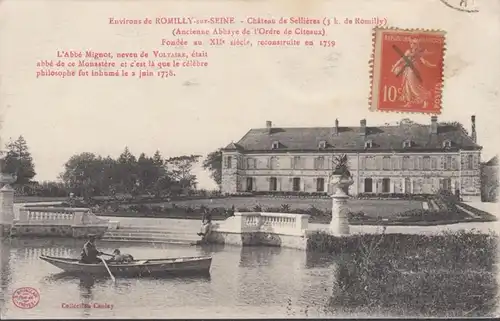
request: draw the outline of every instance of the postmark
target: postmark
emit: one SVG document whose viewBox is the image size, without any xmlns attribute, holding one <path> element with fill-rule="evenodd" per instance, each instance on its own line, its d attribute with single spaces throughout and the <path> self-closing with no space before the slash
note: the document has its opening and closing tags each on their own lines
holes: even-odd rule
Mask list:
<svg viewBox="0 0 500 321">
<path fill-rule="evenodd" d="M 470 13 L 474 13 L 479 12 L 479 9 L 477 4 L 477 0 L 440 0 L 444 5 L 450 8 L 460 11 Z"/>
<path fill-rule="evenodd" d="M 369 102 L 371 111 L 436 114 L 440 114 L 442 106 L 443 72 L 445 45 L 445 32 L 437 30 L 382 28 L 375 28 L 373 40 L 373 54 L 371 62 L 371 94 Z"/>
<path fill-rule="evenodd" d="M 37 289 L 30 287 L 23 287 L 16 289 L 12 295 L 12 300 L 15 306 L 22 309 L 31 309 L 37 306 L 40 300 L 40 294 Z"/>
</svg>

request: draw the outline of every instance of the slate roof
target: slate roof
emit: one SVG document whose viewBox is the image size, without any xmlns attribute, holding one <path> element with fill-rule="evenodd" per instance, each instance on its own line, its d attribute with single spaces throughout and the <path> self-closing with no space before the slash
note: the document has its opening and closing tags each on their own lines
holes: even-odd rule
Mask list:
<svg viewBox="0 0 500 321">
<path fill-rule="evenodd" d="M 275 127 L 271 128 L 271 132 L 266 128 L 251 129 L 236 143 L 229 144 L 224 150 L 239 150 L 243 152 L 259 152 L 318 151 L 320 141 L 326 141 L 326 150 L 365 151 L 365 142 L 371 140 L 374 146 L 366 151 L 394 151 L 443 150 L 443 142 L 448 139 L 451 143 L 451 150 L 479 150 L 483 148 L 475 143 L 464 131 L 459 125 L 438 125 L 438 134 L 431 134 L 430 125 L 412 124 L 403 124 L 393 126 L 366 127 L 367 133 L 365 138 L 362 134 L 362 127 L 338 127 L 338 134 L 334 134 L 334 127 L 290 128 L 281 128 Z M 411 140 L 413 145 L 409 148 L 402 148 L 405 140 Z M 272 149 L 273 142 L 279 142 L 279 149 Z"/>
</svg>

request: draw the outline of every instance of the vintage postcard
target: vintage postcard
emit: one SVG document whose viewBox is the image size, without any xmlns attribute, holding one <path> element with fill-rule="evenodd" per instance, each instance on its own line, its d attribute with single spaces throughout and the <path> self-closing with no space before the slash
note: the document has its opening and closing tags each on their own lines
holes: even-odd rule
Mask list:
<svg viewBox="0 0 500 321">
<path fill-rule="evenodd" d="M 159 319 L 260 318 L 499 317 L 498 237 L 500 209 L 498 205 L 498 162 L 500 63 L 500 2 L 485 0 L 310 0 L 216 0 L 194 1 L 168 0 L 104 0 L 98 1 L 0 0 L 0 319 Z"/>
</svg>

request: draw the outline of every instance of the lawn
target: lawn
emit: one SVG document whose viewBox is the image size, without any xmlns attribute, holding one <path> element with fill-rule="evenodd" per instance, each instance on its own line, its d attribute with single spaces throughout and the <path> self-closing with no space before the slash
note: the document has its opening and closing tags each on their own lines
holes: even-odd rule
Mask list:
<svg viewBox="0 0 500 321">
<path fill-rule="evenodd" d="M 277 208 L 284 204 L 289 204 L 292 209 L 307 209 L 313 206 L 322 210 L 327 210 L 331 209 L 332 199 L 315 199 L 293 198 L 282 198 L 260 197 L 233 197 L 213 199 L 203 199 L 180 201 L 175 201 L 170 203 L 154 204 L 155 205 L 160 205 L 171 208 L 174 204 L 178 206 L 187 206 L 196 207 L 205 206 L 209 208 L 229 208 L 234 205 L 235 209 L 243 208 L 250 209 L 256 206 L 260 206 L 264 208 Z M 422 209 L 422 202 L 418 201 L 398 200 L 359 200 L 353 199 L 348 201 L 348 205 L 352 212 L 363 212 L 368 216 L 392 217 L 399 213 L 413 209 Z"/>
</svg>

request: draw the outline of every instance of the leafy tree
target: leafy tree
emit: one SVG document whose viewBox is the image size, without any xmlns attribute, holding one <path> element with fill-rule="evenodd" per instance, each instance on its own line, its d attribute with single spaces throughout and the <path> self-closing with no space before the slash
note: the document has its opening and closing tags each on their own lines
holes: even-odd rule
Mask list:
<svg viewBox="0 0 500 321">
<path fill-rule="evenodd" d="M 95 154 L 91 153 L 82 153 L 77 155 L 72 156 L 64 165 L 65 169 L 61 176 L 61 178 L 69 189 L 85 199 L 89 199 L 96 194 L 96 193 L 98 182 L 95 177 L 101 172 L 101 167 Z"/>
<path fill-rule="evenodd" d="M 31 181 L 34 176 L 36 175 L 34 163 L 26 141 L 23 136 L 19 136 L 18 140 L 12 141 L 12 140 L 6 145 L 7 150 L 7 154 L 5 158 L 5 166 L 4 171 L 8 173 L 17 175 L 17 179 L 16 184 L 22 185 L 27 183 Z"/>
<path fill-rule="evenodd" d="M 201 155 L 191 155 L 187 156 L 172 157 L 166 160 L 165 162 L 167 166 L 168 173 L 172 178 L 175 181 L 179 184 L 182 191 L 187 192 L 191 190 L 196 188 L 197 182 L 196 176 L 192 174 L 192 169 L 194 164 L 198 162 Z"/>
<path fill-rule="evenodd" d="M 202 165 L 204 169 L 209 171 L 210 173 L 211 178 L 216 182 L 219 187 L 221 186 L 222 178 L 222 150 L 220 147 L 219 149 L 215 151 L 208 154 Z"/>
</svg>

